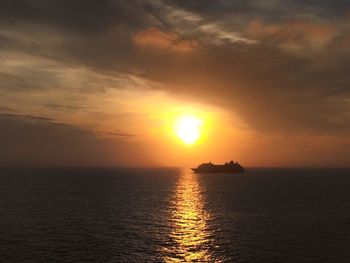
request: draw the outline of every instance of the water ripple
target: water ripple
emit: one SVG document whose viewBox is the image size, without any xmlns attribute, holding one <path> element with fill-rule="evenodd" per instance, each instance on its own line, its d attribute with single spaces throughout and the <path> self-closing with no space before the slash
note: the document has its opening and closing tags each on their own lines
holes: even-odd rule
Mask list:
<svg viewBox="0 0 350 263">
<path fill-rule="evenodd" d="M 211 234 L 208 226 L 208 222 L 210 219 L 210 214 L 204 210 L 204 200 L 201 193 L 203 192 L 198 182 L 197 175 L 190 173 L 183 173 L 179 179 L 174 192 L 170 205 L 170 216 L 169 216 L 171 231 L 169 236 L 173 245 L 163 250 L 165 255 L 163 259 L 166 262 L 206 262 L 211 261 L 212 256 L 209 249 L 211 240 L 210 239 Z"/>
</svg>

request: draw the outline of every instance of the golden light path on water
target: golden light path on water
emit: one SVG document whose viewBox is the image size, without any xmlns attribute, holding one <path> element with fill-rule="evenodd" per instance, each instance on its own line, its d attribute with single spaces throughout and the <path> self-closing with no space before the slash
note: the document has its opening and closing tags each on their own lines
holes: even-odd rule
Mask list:
<svg viewBox="0 0 350 263">
<path fill-rule="evenodd" d="M 202 195 L 201 186 L 199 185 L 197 175 L 190 172 L 184 172 L 177 183 L 172 202 L 171 223 L 172 230 L 170 236 L 173 242 L 173 245 L 167 249 L 164 259 L 165 262 L 213 262 L 209 251 L 210 245 L 210 234 L 208 230 L 208 220 L 210 219 L 210 215 L 204 210 L 204 203 Z"/>
</svg>

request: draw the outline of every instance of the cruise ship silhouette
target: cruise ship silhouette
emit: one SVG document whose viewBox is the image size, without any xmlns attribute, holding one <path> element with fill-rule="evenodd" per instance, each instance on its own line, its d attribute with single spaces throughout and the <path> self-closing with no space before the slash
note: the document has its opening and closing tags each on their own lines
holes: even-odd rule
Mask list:
<svg viewBox="0 0 350 263">
<path fill-rule="evenodd" d="M 244 167 L 243 167 L 237 162 L 230 161 L 229 164 L 227 161 L 225 164 L 221 165 L 217 165 L 210 162 L 201 164 L 196 168 L 190 168 L 196 173 L 242 173 L 245 171 Z"/>
</svg>

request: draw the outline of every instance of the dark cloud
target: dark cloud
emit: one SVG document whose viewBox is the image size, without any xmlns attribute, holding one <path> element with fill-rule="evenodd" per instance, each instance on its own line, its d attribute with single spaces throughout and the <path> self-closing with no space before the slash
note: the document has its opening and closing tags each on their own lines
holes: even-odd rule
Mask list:
<svg viewBox="0 0 350 263">
<path fill-rule="evenodd" d="M 238 51 L 229 47 L 220 47 L 220 50 L 206 50 L 192 58 L 185 59 L 178 64 L 170 61 L 164 61 L 153 67 L 148 66 L 149 70 L 145 72 L 145 77 L 167 83 L 167 87 L 172 91 L 184 94 L 192 94 L 195 98 L 225 106 L 233 111 L 238 112 L 253 127 L 260 131 L 287 132 L 303 131 L 314 132 L 338 132 L 349 133 L 350 125 L 348 114 L 349 110 L 345 99 L 350 95 L 350 91 L 347 87 L 350 81 L 345 73 L 337 67 L 329 66 L 313 68 L 314 62 L 307 59 L 296 58 L 279 50 L 258 45 L 242 51 Z M 169 63 L 166 67 L 163 63 Z"/>
<path fill-rule="evenodd" d="M 117 132 L 104 132 L 101 134 L 106 135 L 107 135 L 119 137 L 133 137 L 137 135 L 132 134 Z"/>
<path fill-rule="evenodd" d="M 340 0 L 310 0 L 306 1 L 300 0 L 294 1 L 290 0 L 289 3 L 298 6 L 300 11 L 307 9 L 310 12 L 314 12 L 319 15 L 327 16 L 332 17 L 343 16 L 347 16 L 350 9 L 350 4 L 348 1 Z"/>
<path fill-rule="evenodd" d="M 94 131 L 87 130 L 66 124 L 57 122 L 49 118 L 38 116 L 11 114 L 0 114 L 0 165 L 82 165 L 86 166 L 103 165 L 117 165 L 121 163 L 129 163 L 145 161 L 145 157 L 150 155 L 141 154 L 143 150 L 139 145 L 126 142 L 123 138 L 130 136 L 122 133 L 113 133 L 113 139 L 102 137 Z M 139 153 L 139 157 L 135 157 L 135 153 Z M 126 150 L 132 148 L 132 153 Z"/>
<path fill-rule="evenodd" d="M 258 0 L 240 0 L 236 1 L 208 0 L 168 0 L 173 4 L 188 10 L 210 16 L 221 16 L 227 14 L 231 15 L 234 14 L 253 15 L 266 18 L 268 20 L 277 19 L 289 19 L 295 16 L 300 15 L 311 14 L 330 17 L 343 16 L 347 15 L 350 8 L 350 4 L 348 1 L 340 0 L 307 0 L 309 1 L 301 0 L 288 0 L 280 1 L 268 0 L 264 1 Z"/>
<path fill-rule="evenodd" d="M 236 1 L 232 1 L 204 0 L 205 1 L 197 0 L 170 0 L 171 3 L 178 6 L 192 11 L 206 14 L 210 15 L 215 14 L 224 14 L 241 13 L 252 12 L 256 9 L 251 1 L 241 0 Z"/>
<path fill-rule="evenodd" d="M 9 107 L 0 106 L 0 112 L 1 114 L 8 113 L 14 113 L 17 112 L 13 109 Z"/>
<path fill-rule="evenodd" d="M 46 122 L 50 124 L 54 124 L 53 121 L 53 119 L 45 117 L 29 115 L 19 114 L 10 114 L 2 113 L 1 115 L 0 113 L 0 118 L 4 120 L 15 120 L 32 121 L 42 121 Z"/>
<path fill-rule="evenodd" d="M 31 83 L 27 81 L 21 77 L 17 76 L 13 74 L 3 73 L 0 72 L 0 89 L 7 90 L 15 91 L 19 91 L 30 87 L 32 83 Z"/>
<path fill-rule="evenodd" d="M 30 0 L 5 0 L 0 2 L 0 18 L 3 23 L 31 23 L 49 25 L 65 30 L 81 33 L 95 33 L 104 32 L 114 26 L 123 24 L 132 25 L 141 24 L 143 16 L 139 14 L 143 11 L 137 3 L 137 1 L 117 1 L 101 0 L 97 1 L 91 0 L 66 0 L 58 1 Z"/>
</svg>

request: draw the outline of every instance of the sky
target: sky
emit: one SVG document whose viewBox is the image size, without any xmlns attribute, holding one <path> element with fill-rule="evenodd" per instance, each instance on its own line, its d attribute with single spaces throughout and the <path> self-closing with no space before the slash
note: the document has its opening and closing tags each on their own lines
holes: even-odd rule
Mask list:
<svg viewBox="0 0 350 263">
<path fill-rule="evenodd" d="M 205 161 L 222 162 L 234 159 L 247 166 L 350 166 L 350 2 L 339 0 L 156 0 L 73 0 L 1 0 L 0 5 L 0 165 L 135 166 L 192 166 Z M 204 120 L 200 140 L 192 145 L 185 145 L 174 133 L 173 124 L 177 116 L 192 115 Z"/>
</svg>

